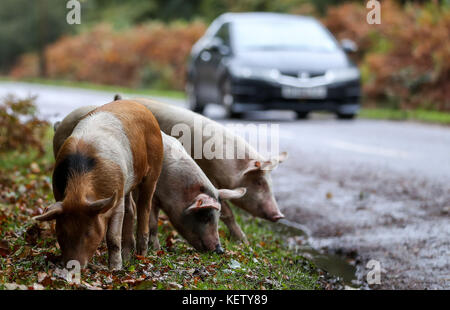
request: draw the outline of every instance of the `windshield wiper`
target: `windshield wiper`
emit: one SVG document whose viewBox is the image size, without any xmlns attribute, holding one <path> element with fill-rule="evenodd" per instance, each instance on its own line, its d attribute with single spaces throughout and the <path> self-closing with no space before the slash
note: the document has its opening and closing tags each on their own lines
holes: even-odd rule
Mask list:
<svg viewBox="0 0 450 310">
<path fill-rule="evenodd" d="M 325 51 L 328 49 L 324 48 L 315 47 L 307 46 L 297 46 L 269 45 L 262 45 L 260 46 L 251 46 L 245 47 L 245 49 L 250 50 L 261 50 L 265 51 L 282 50 L 298 50 L 317 51 Z"/>
</svg>

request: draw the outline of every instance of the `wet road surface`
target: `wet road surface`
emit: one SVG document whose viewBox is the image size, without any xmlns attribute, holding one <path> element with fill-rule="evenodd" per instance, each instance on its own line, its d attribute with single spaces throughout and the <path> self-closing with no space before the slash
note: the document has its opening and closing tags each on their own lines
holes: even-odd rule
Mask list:
<svg viewBox="0 0 450 310">
<path fill-rule="evenodd" d="M 260 123 L 269 122 L 279 124 L 280 150 L 289 152 L 289 159 L 273 172 L 273 178 L 275 193 L 281 209 L 289 222 L 300 224 L 309 235 L 309 241 L 315 247 L 347 257 L 350 261 L 357 262 L 358 278 L 364 280 L 371 269 L 365 267 L 368 261 L 376 260 L 381 266 L 381 284 L 372 284 L 369 288 L 421 289 L 450 288 L 450 128 L 416 123 L 366 120 L 340 121 L 331 116 L 318 114 L 307 120 L 295 120 L 290 112 L 252 113 L 247 119 L 239 121 L 220 120 L 221 110 L 211 105 L 206 111 L 212 117 L 217 118 L 224 123 Z M 0 82 L 0 98 L 11 92 L 19 96 L 38 95 L 38 104 L 42 113 L 52 121 L 59 120 L 72 110 L 82 105 L 95 104 L 99 105 L 111 101 L 113 93 L 62 87 L 10 82 Z M 182 99 L 154 98 L 171 104 L 184 105 Z"/>
</svg>

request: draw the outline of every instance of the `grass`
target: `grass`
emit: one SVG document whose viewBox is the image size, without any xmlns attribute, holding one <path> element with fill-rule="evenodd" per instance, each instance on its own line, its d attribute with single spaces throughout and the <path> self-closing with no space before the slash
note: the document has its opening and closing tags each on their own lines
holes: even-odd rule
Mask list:
<svg viewBox="0 0 450 310">
<path fill-rule="evenodd" d="M 72 284 L 58 276 L 58 267 L 57 263 L 60 251 L 55 238 L 54 223 L 36 223 L 30 218 L 40 213 L 53 199 L 50 176 L 52 168 L 51 129 L 45 141 L 46 155 L 38 159 L 35 152 L 20 154 L 16 152 L 0 153 L 0 167 L 2 171 L 0 178 L 0 289 L 15 287 L 41 289 L 91 289 L 95 288 L 110 289 L 320 289 L 325 287 L 324 272 L 319 270 L 307 259 L 288 250 L 285 244 L 285 236 L 271 229 L 267 222 L 249 216 L 236 209 L 236 219 L 248 236 L 250 244 L 245 245 L 229 240 L 226 228 L 221 224 L 219 231 L 226 254 L 198 253 L 183 240 L 173 229 L 166 217 L 162 215 L 159 222 L 159 237 L 162 247 L 160 251 L 150 251 L 146 257 L 137 256 L 124 266 L 123 271 L 112 272 L 97 266 L 105 266 L 107 262 L 106 246 L 102 244 L 91 262 L 96 266 L 81 271 L 81 284 Z"/>
<path fill-rule="evenodd" d="M 130 94 L 137 94 L 149 96 L 164 97 L 179 99 L 184 99 L 185 95 L 183 91 L 150 89 L 141 89 L 129 88 L 121 86 L 104 85 L 85 82 L 79 82 L 38 78 L 27 78 L 16 80 L 4 76 L 0 76 L 0 81 L 19 81 L 47 85 L 72 87 L 117 93 Z M 401 121 L 416 121 L 446 125 L 450 125 L 450 113 L 436 111 L 422 110 L 400 110 L 385 108 L 364 108 L 359 112 L 359 117 L 371 119 L 381 119 Z"/>
<path fill-rule="evenodd" d="M 382 119 L 403 121 L 408 120 L 439 124 L 446 125 L 450 125 L 450 113 L 436 111 L 420 110 L 396 110 L 392 109 L 372 108 L 363 108 L 360 113 L 359 116 L 363 118 L 376 119 Z"/>
<path fill-rule="evenodd" d="M 177 99 L 184 99 L 185 97 L 184 92 L 180 91 L 172 90 L 146 89 L 141 89 L 131 88 L 120 86 L 106 85 L 98 84 L 87 82 L 82 82 L 59 80 L 55 80 L 40 78 L 24 78 L 19 80 L 15 80 L 8 77 L 0 77 L 0 81 L 12 81 L 34 83 L 44 85 L 59 86 L 79 88 L 86 89 L 110 92 L 124 94 L 136 94 L 149 96 L 164 97 L 172 98 Z"/>
</svg>

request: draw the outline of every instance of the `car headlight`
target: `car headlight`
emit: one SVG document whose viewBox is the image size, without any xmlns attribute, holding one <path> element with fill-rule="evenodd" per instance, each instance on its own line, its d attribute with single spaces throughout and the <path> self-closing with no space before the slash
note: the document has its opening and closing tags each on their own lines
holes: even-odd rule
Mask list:
<svg viewBox="0 0 450 310">
<path fill-rule="evenodd" d="M 231 69 L 231 73 L 234 77 L 243 78 L 249 78 L 267 80 L 277 80 L 280 76 L 280 71 L 276 69 L 260 68 L 256 68 L 241 66 L 243 67 L 237 66 L 232 66 Z"/>
<path fill-rule="evenodd" d="M 328 70 L 325 75 L 326 79 L 330 81 L 331 82 L 342 82 L 357 79 L 361 78 L 360 77 L 360 73 L 358 68 L 354 67 L 349 67 L 351 68 L 334 69 Z"/>
</svg>

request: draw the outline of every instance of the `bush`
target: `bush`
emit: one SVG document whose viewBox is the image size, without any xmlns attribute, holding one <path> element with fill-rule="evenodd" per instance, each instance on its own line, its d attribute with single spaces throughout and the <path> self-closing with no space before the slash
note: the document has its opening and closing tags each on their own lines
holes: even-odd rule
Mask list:
<svg viewBox="0 0 450 310">
<path fill-rule="evenodd" d="M 353 57 L 362 70 L 365 104 L 401 109 L 420 109 L 450 111 L 450 8 L 448 2 L 407 3 L 403 5 L 391 0 L 384 0 L 381 6 L 381 25 L 370 25 L 365 21 L 368 10 L 363 3 L 351 2 L 329 8 L 323 22 L 335 35 L 338 39 L 349 38 L 355 40 L 359 46 L 359 50 Z M 133 27 L 123 31 L 115 31 L 108 25 L 104 24 L 78 35 L 63 38 L 48 47 L 46 53 L 48 78 L 72 80 L 131 87 L 167 88 L 182 90 L 185 82 L 187 57 L 194 42 L 204 33 L 206 26 L 199 21 L 188 24 L 180 23 L 165 24 L 151 23 Z M 10 73 L 14 77 L 35 77 L 37 73 L 37 56 L 25 55 Z M 292 13 L 313 12 L 313 6 L 298 5 L 297 9 L 291 9 Z"/>
<path fill-rule="evenodd" d="M 370 25 L 366 23 L 366 17 L 368 10 L 360 4 L 350 3 L 331 8 L 323 21 L 339 39 L 347 37 L 356 41 L 360 48 L 356 58 L 363 72 L 363 84 L 366 97 L 372 102 L 384 102 L 391 107 L 402 109 L 435 109 L 443 111 L 450 111 L 450 8 L 445 4 L 440 4 L 436 1 L 421 5 L 417 4 L 408 4 L 402 6 L 390 0 L 382 1 L 381 10 L 381 25 Z"/>
<path fill-rule="evenodd" d="M 123 31 L 115 31 L 108 25 L 104 24 L 96 26 L 91 30 L 75 36 L 64 37 L 46 49 L 47 67 L 48 78 L 61 79 L 134 87 L 142 87 L 155 86 L 183 90 L 186 72 L 186 62 L 192 46 L 204 32 L 206 28 L 204 24 L 199 22 L 189 24 L 177 23 L 166 25 L 159 23 L 151 23 L 133 27 Z M 12 71 L 11 76 L 18 78 L 35 76 L 37 63 L 33 60 L 33 56 L 25 55 Z"/>
<path fill-rule="evenodd" d="M 43 140 L 48 126 L 47 122 L 38 118 L 36 114 L 37 109 L 34 103 L 35 97 L 23 99 L 18 99 L 11 96 L 7 96 L 0 105 L 0 152 L 12 150 L 26 151 L 24 150 L 34 149 L 38 150 L 41 155 L 44 154 Z"/>
</svg>

